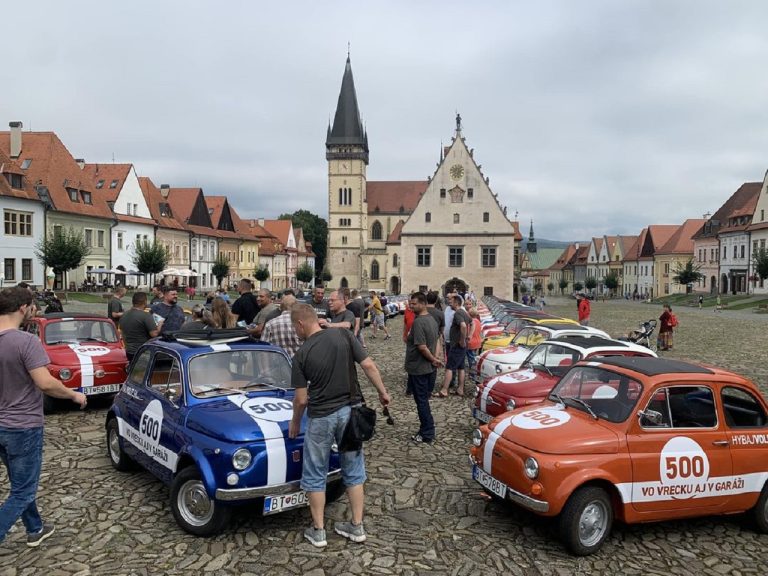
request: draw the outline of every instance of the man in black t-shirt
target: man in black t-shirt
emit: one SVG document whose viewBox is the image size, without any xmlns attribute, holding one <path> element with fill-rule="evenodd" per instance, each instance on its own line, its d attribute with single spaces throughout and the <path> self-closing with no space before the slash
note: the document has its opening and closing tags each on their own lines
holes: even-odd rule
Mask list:
<svg viewBox="0 0 768 576">
<path fill-rule="evenodd" d="M 471 320 L 462 307 L 462 298 L 458 294 L 450 296 L 450 307 L 454 312 L 450 328 L 448 353 L 445 368 L 444 380 L 442 388 L 438 395 L 445 398 L 448 394 L 448 390 L 454 371 L 458 371 L 458 385 L 456 391 L 457 395 L 463 396 L 464 392 L 465 372 L 465 363 L 468 335 L 468 330 Z"/>
<path fill-rule="evenodd" d="M 329 306 L 325 298 L 325 290 L 323 286 L 316 286 L 313 290 L 310 304 L 315 311 L 319 319 L 324 319 L 330 316 Z"/>
<path fill-rule="evenodd" d="M 328 299 L 328 303 L 330 314 L 329 319 L 319 319 L 318 321 L 321 328 L 340 328 L 347 329 L 351 331 L 354 329 L 355 320 L 354 315 L 351 311 L 347 310 L 345 304 L 344 289 L 332 292 Z"/>
<path fill-rule="evenodd" d="M 238 285 L 238 291 L 241 295 L 234 303 L 231 310 L 233 314 L 238 315 L 238 321 L 244 321 L 247 325 L 252 323 L 259 309 L 255 296 L 252 293 L 253 285 L 249 279 L 243 278 Z"/>
<path fill-rule="evenodd" d="M 307 492 L 313 524 L 304 531 L 304 536 L 316 547 L 327 546 L 324 524 L 325 493 L 331 446 L 340 443 L 351 412 L 350 405 L 360 401 L 360 390 L 354 363 L 358 363 L 376 389 L 382 406 L 388 406 L 390 398 L 377 367 L 349 331 L 343 330 L 322 330 L 312 305 L 296 304 L 291 310 L 291 317 L 297 336 L 305 341 L 293 357 L 292 384 L 295 389 L 293 416 L 289 426 L 289 438 L 296 438 L 300 433 L 303 414 L 308 408 L 308 422 L 305 434 L 301 488 Z M 354 452 L 345 452 L 341 459 L 342 473 L 352 513 L 352 522 L 335 522 L 335 532 L 355 542 L 365 542 L 366 536 L 363 526 L 365 465 L 362 449 Z"/>
<path fill-rule="evenodd" d="M 151 313 L 144 311 L 147 304 L 147 294 L 143 292 L 135 292 L 132 297 L 132 308 L 123 314 L 120 319 L 119 324 L 122 338 L 125 345 L 127 358 L 131 361 L 141 345 L 150 339 L 156 337 L 161 332 L 162 321 L 158 327 Z"/>
<path fill-rule="evenodd" d="M 353 289 L 350 294 L 350 299 L 346 304 L 346 308 L 353 313 L 355 319 L 355 323 L 353 327 L 353 333 L 364 348 L 366 348 L 363 329 L 364 323 L 364 319 L 365 303 L 357 290 Z"/>
</svg>

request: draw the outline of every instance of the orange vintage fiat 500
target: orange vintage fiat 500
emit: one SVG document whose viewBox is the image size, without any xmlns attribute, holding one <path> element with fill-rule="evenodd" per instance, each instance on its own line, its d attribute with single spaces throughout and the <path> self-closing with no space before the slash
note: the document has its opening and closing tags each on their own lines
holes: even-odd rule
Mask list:
<svg viewBox="0 0 768 576">
<path fill-rule="evenodd" d="M 545 403 L 504 413 L 474 432 L 471 458 L 474 479 L 489 493 L 544 516 L 558 517 L 561 537 L 572 554 L 587 555 L 599 549 L 609 535 L 614 518 L 629 524 L 707 515 L 750 512 L 761 532 L 768 532 L 768 405 L 753 382 L 725 370 L 672 360 L 648 357 L 612 357 L 577 363 L 553 389 Z"/>
</svg>

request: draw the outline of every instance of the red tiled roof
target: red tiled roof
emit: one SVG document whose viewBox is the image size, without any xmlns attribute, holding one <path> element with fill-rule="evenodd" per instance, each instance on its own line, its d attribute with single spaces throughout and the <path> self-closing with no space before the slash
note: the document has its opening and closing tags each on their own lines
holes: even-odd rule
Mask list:
<svg viewBox="0 0 768 576">
<path fill-rule="evenodd" d="M 292 224 L 292 220 L 264 220 L 264 227 L 267 231 L 270 234 L 279 240 L 283 245 L 287 247 Z"/>
<path fill-rule="evenodd" d="M 131 170 L 133 164 L 106 164 L 90 163 L 85 165 L 82 170 L 84 174 L 91 178 L 94 188 L 96 188 L 98 194 L 108 201 L 115 201 L 117 198 L 121 189 Z M 97 183 L 102 182 L 101 188 L 97 188 Z M 111 184 L 115 182 L 114 188 Z"/>
<path fill-rule="evenodd" d="M 589 253 L 590 245 L 586 245 L 579 247 L 575 254 L 575 264 L 582 264 L 586 263 Z"/>
<path fill-rule="evenodd" d="M 404 220 L 400 219 L 396 224 L 392 231 L 389 235 L 386 242 L 388 244 L 400 244 L 401 240 L 401 232 L 404 224 Z"/>
<path fill-rule="evenodd" d="M 155 225 L 155 220 L 148 218 L 141 217 L 130 215 L 126 215 L 115 213 L 114 216 L 118 221 L 123 222 L 130 222 L 140 224 Z"/>
<path fill-rule="evenodd" d="M 103 196 L 97 194 L 90 177 L 84 174 L 68 150 L 54 132 L 22 132 L 22 148 L 18 160 L 21 164 L 24 160 L 31 159 L 31 163 L 24 173 L 32 186 L 39 184 L 47 187 L 56 211 L 106 219 L 112 219 L 112 212 Z M 6 155 L 10 155 L 10 131 L 0 132 L 0 148 Z M 84 203 L 78 191 L 90 192 L 92 204 Z M 78 201 L 71 201 L 67 188 L 76 188 L 78 192 Z"/>
<path fill-rule="evenodd" d="M 646 234 L 640 249 L 641 250 L 639 259 L 653 259 L 654 255 L 664 246 L 677 231 L 680 226 L 678 225 L 649 225 L 646 230 Z M 653 244 L 653 254 L 642 254 L 642 251 L 649 235 Z"/>
<path fill-rule="evenodd" d="M 607 236 L 603 239 L 607 243 L 606 247 L 609 261 L 614 261 L 614 257 L 616 252 L 617 245 L 619 241 L 619 236 Z"/>
<path fill-rule="evenodd" d="M 39 199 L 29 178 L 24 177 L 24 172 L 17 163 L 14 161 L 0 149 L 0 196 L 13 197 L 22 199 L 39 200 Z M 22 189 L 12 188 L 3 174 L 18 174 L 22 175 Z"/>
<path fill-rule="evenodd" d="M 694 248 L 693 239 L 693 235 L 699 230 L 706 220 L 704 219 L 688 219 L 681 225 L 677 229 L 665 244 L 660 248 L 656 250 L 656 254 L 693 254 Z"/>
<path fill-rule="evenodd" d="M 161 203 L 166 203 L 170 205 L 167 199 L 163 197 L 160 191 L 148 177 L 139 177 L 139 184 L 152 217 L 160 227 L 168 229 L 184 230 L 183 225 L 176 219 L 172 207 L 171 210 L 172 216 L 163 216 L 160 207 Z"/>
<path fill-rule="evenodd" d="M 368 181 L 366 187 L 366 194 L 369 214 L 382 213 L 392 213 L 408 215 L 415 209 L 422 195 L 426 192 L 429 182 L 425 181 Z"/>
<path fill-rule="evenodd" d="M 576 250 L 575 245 L 571 244 L 565 248 L 554 264 L 549 269 L 556 270 L 560 270 L 564 268 L 576 254 Z"/>
<path fill-rule="evenodd" d="M 748 182 L 741 185 L 710 218 L 694 235 L 694 239 L 709 237 L 714 237 L 726 227 L 728 226 L 728 219 L 733 216 L 737 215 L 752 215 L 762 186 L 762 182 Z M 704 231 L 707 226 L 707 222 L 710 222 L 709 231 Z M 751 210 L 747 209 L 751 204 Z M 739 229 L 745 229 L 744 225 Z"/>
</svg>

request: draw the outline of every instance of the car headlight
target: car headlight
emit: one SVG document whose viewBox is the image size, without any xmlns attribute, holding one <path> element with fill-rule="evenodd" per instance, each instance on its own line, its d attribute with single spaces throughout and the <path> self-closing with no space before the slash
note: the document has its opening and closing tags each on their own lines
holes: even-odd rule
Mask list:
<svg viewBox="0 0 768 576">
<path fill-rule="evenodd" d="M 496 374 L 500 374 L 502 373 L 502 369 L 500 365 L 498 363 L 495 368 L 495 370 Z"/>
<path fill-rule="evenodd" d="M 528 457 L 524 463 L 524 471 L 527 477 L 531 479 L 537 479 L 539 472 L 539 467 L 538 463 L 534 457 Z"/>
<path fill-rule="evenodd" d="M 233 467 L 237 470 L 243 470 L 251 464 L 252 458 L 251 454 L 249 450 L 245 448 L 240 448 L 235 451 L 232 457 L 232 463 Z"/>
<path fill-rule="evenodd" d="M 516 407 L 516 403 L 514 399 L 509 399 L 506 404 L 506 410 L 509 411 L 514 410 Z"/>
<path fill-rule="evenodd" d="M 478 429 L 477 428 L 473 430 L 472 437 L 472 442 L 474 446 L 478 447 L 482 444 L 483 440 L 483 436 L 482 432 Z"/>
<path fill-rule="evenodd" d="M 71 379 L 72 375 L 70 369 L 66 368 L 63 368 L 59 370 L 59 377 L 60 379 L 65 381 Z"/>
</svg>

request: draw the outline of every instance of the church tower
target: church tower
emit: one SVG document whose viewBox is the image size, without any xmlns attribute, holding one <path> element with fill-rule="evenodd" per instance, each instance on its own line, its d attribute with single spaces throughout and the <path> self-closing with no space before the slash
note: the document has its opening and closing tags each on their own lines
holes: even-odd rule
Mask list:
<svg viewBox="0 0 768 576">
<path fill-rule="evenodd" d="M 367 233 L 366 169 L 369 159 L 368 138 L 360 117 L 350 60 L 348 55 L 333 123 L 328 128 L 326 143 L 326 158 L 328 162 L 328 190 L 329 198 L 328 221 L 327 266 L 332 276 L 330 286 L 355 288 L 364 285 L 360 255 L 366 247 Z"/>
</svg>

